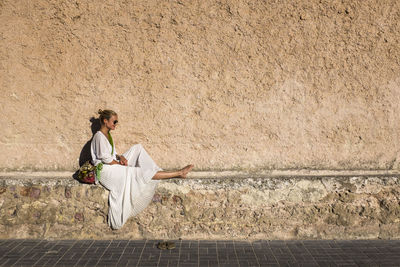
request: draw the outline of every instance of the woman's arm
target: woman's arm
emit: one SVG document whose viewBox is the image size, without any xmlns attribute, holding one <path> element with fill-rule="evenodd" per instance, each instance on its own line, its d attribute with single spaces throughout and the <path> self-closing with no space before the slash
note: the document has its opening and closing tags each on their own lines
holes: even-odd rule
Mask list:
<svg viewBox="0 0 400 267">
<path fill-rule="evenodd" d="M 102 163 L 107 164 L 113 165 L 114 164 L 119 164 L 118 161 L 115 161 L 112 156 L 110 147 L 107 139 L 101 134 L 96 134 L 92 140 L 93 144 L 94 152 L 96 159 L 101 160 Z"/>
</svg>

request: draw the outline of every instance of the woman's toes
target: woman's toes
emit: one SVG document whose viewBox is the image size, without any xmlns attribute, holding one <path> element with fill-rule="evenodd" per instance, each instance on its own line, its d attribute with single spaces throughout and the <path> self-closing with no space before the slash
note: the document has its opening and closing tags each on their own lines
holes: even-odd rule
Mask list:
<svg viewBox="0 0 400 267">
<path fill-rule="evenodd" d="M 185 168 L 189 171 L 195 166 L 191 164 L 191 165 L 186 166 Z"/>
<path fill-rule="evenodd" d="M 193 165 L 187 165 L 184 169 L 184 173 L 186 174 L 191 171 L 191 170 L 193 167 Z"/>
<path fill-rule="evenodd" d="M 187 165 L 187 166 L 183 168 L 180 170 L 181 174 L 180 176 L 179 174 L 179 177 L 184 178 L 186 178 L 187 175 L 191 170 L 194 166 L 195 165 Z"/>
</svg>

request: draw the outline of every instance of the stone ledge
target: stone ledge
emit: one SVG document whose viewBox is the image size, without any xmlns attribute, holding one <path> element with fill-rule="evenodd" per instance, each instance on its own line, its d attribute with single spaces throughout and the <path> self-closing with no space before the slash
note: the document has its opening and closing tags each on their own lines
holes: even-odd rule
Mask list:
<svg viewBox="0 0 400 267">
<path fill-rule="evenodd" d="M 179 179 L 165 180 L 160 183 L 152 202 L 145 211 L 129 221 L 122 229 L 115 231 L 110 230 L 106 223 L 108 207 L 108 192 L 101 186 L 83 185 L 72 179 L 72 173 L 0 173 L 0 238 L 51 238 L 55 239 L 84 238 L 102 239 L 113 238 L 119 239 L 164 238 L 217 239 L 374 239 L 400 239 L 400 175 L 393 171 L 345 172 L 329 171 L 321 172 L 297 173 L 286 171 L 260 175 L 260 173 L 246 174 L 238 172 L 223 172 L 217 173 L 193 172 L 189 179 Z"/>
<path fill-rule="evenodd" d="M 253 172 L 235 171 L 197 171 L 191 172 L 186 180 L 195 179 L 246 179 L 253 178 L 257 179 L 270 178 L 313 178 L 332 177 L 336 178 L 341 177 L 400 177 L 400 171 L 394 170 L 313 170 L 305 170 L 269 170 Z M 40 172 L 0 172 L 0 185 L 4 186 L 11 185 L 35 184 L 36 185 L 76 185 L 80 183 L 72 178 L 75 173 L 66 171 L 62 172 L 56 172 L 52 171 L 46 172 L 42 171 Z"/>
</svg>

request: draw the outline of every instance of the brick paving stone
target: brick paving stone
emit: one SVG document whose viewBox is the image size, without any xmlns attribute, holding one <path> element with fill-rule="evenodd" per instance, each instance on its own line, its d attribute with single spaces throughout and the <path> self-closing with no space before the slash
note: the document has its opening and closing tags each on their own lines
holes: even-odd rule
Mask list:
<svg viewBox="0 0 400 267">
<path fill-rule="evenodd" d="M 218 261 L 214 259 L 215 260 L 208 260 L 208 266 L 212 267 L 213 266 L 218 266 L 219 262 L 218 264 Z"/>
<path fill-rule="evenodd" d="M 239 266 L 242 267 L 258 267 L 261 266 L 257 263 L 259 262 L 252 262 L 241 260 L 239 260 Z"/>
<path fill-rule="evenodd" d="M 179 262 L 179 267 L 198 267 L 198 263 L 197 262 L 195 263 L 183 263 Z"/>
</svg>

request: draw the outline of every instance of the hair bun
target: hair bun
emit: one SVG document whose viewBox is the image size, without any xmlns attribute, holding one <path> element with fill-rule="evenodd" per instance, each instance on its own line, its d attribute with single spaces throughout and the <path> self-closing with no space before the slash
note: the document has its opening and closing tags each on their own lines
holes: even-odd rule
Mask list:
<svg viewBox="0 0 400 267">
<path fill-rule="evenodd" d="M 103 112 L 102 108 L 101 110 L 100 108 L 98 111 L 98 115 L 99 113 L 101 115 Z"/>
</svg>

